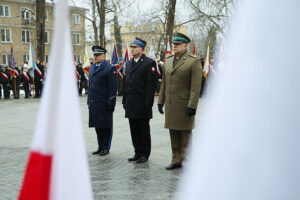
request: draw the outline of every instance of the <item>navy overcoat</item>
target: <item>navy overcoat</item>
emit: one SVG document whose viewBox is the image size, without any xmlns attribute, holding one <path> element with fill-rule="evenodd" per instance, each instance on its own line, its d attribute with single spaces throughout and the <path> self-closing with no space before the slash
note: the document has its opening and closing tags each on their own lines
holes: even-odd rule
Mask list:
<svg viewBox="0 0 300 200">
<path fill-rule="evenodd" d="M 89 78 L 89 85 L 88 98 L 87 103 L 89 107 L 89 127 L 101 128 L 105 128 L 112 127 L 113 123 L 113 112 L 116 102 L 116 69 L 106 61 L 102 61 L 99 66 L 95 64 L 91 66 Z"/>
<path fill-rule="evenodd" d="M 125 109 L 125 117 L 133 119 L 148 119 L 152 118 L 152 108 L 154 101 L 154 95 L 156 88 L 158 79 L 156 65 L 155 61 L 147 57 L 143 54 L 137 63 L 134 63 L 134 60 L 131 60 L 126 64 L 125 89 L 122 102 Z"/>
</svg>

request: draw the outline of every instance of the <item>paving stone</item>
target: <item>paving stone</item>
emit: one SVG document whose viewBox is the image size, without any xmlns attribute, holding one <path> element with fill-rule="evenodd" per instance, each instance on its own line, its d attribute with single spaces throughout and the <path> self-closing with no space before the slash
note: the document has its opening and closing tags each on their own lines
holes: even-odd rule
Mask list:
<svg viewBox="0 0 300 200">
<path fill-rule="evenodd" d="M 88 112 L 86 104 L 86 96 L 82 96 L 80 99 L 86 147 L 88 152 L 88 156 L 92 185 L 95 200 L 159 200 L 167 200 L 173 198 L 177 188 L 178 181 L 182 172 L 181 170 L 167 171 L 164 168 L 170 163 L 171 157 L 170 141 L 169 137 L 168 130 L 163 128 L 164 124 L 164 116 L 159 114 L 155 104 L 153 110 L 154 119 L 150 121 L 152 142 L 152 150 L 149 162 L 140 164 L 129 162 L 126 159 L 134 154 L 130 134 L 128 120 L 124 118 L 124 111 L 121 102 L 121 98 L 117 98 L 117 103 L 114 115 L 114 128 L 111 152 L 106 156 L 102 157 L 95 155 L 91 155 L 92 151 L 96 150 L 97 146 L 95 130 L 88 127 Z M 16 199 L 22 182 L 25 167 L 27 162 L 29 149 L 35 127 L 35 125 L 40 99 L 24 99 L 21 95 L 21 99 L 16 99 L 6 100 L 0 99 L 0 200 L 7 200 Z"/>
</svg>

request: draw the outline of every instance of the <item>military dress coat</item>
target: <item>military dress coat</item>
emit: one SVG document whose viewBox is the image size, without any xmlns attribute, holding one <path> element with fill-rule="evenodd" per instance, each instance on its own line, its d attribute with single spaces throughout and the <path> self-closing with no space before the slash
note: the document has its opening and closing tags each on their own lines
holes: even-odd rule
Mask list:
<svg viewBox="0 0 300 200">
<path fill-rule="evenodd" d="M 192 55 L 190 55 L 186 52 L 185 54 L 181 56 L 180 60 L 173 66 L 174 60 L 174 56 L 168 57 L 164 67 L 164 71 L 161 84 L 160 93 L 158 104 L 165 105 L 165 128 L 177 130 L 192 130 L 194 126 L 194 116 L 189 116 L 186 111 L 187 107 L 197 109 L 199 94 L 201 86 L 202 74 L 202 69 L 201 64 L 199 58 Z"/>
<path fill-rule="evenodd" d="M 156 62 L 142 54 L 137 63 L 136 64 L 134 60 L 130 60 L 126 65 L 125 88 L 122 102 L 125 109 L 125 117 L 133 119 L 148 119 L 152 118 L 152 108 L 154 100 L 154 94 L 156 89 L 156 85 L 158 80 L 158 76 L 156 66 Z"/>
<path fill-rule="evenodd" d="M 115 68 L 106 61 L 104 61 L 98 66 L 95 64 L 91 66 L 89 78 L 89 85 L 88 98 L 87 103 L 89 107 L 89 127 L 101 128 L 105 128 L 112 127 L 113 123 L 113 112 L 110 110 L 114 109 L 116 102 L 116 72 Z"/>
</svg>

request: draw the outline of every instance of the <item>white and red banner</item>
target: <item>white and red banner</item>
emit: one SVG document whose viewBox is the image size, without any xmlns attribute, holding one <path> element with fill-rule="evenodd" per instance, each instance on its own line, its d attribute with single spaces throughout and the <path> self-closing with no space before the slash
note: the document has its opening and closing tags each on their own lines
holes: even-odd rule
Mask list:
<svg viewBox="0 0 300 200">
<path fill-rule="evenodd" d="M 28 82 L 30 80 L 28 76 L 25 72 L 22 72 L 22 74 L 26 79 Z"/>
<path fill-rule="evenodd" d="M 45 89 L 41 100 L 34 137 L 30 149 L 30 153 L 21 190 L 19 196 L 18 200 L 93 200 L 92 193 L 91 184 L 82 128 L 82 124 L 79 100 L 74 73 L 72 50 L 70 35 L 69 14 L 68 0 L 58 0 L 55 6 L 55 21 L 54 34 L 50 57 L 49 70 L 45 85 Z"/>
<path fill-rule="evenodd" d="M 162 74 L 161 73 L 158 67 L 157 60 L 155 54 L 154 48 L 151 46 L 149 52 L 148 57 L 155 61 L 156 65 L 155 67 L 158 75 Z M 153 70 L 152 68 L 152 71 L 155 71 L 155 69 Z"/>
</svg>

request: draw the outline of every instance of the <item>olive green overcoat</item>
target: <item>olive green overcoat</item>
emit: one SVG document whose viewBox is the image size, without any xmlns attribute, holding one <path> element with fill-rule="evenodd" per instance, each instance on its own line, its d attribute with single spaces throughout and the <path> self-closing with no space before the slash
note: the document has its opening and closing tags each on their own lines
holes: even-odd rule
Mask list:
<svg viewBox="0 0 300 200">
<path fill-rule="evenodd" d="M 192 55 L 190 55 L 186 52 L 185 54 L 181 56 L 180 60 L 173 67 L 174 56 L 171 56 L 166 59 L 166 62 L 164 67 L 164 71 L 161 83 L 160 94 L 158 101 L 158 104 L 163 104 L 165 107 L 165 128 L 177 130 L 192 130 L 194 127 L 194 116 L 188 116 L 186 111 L 187 107 L 197 109 L 198 102 L 202 79 L 202 69 L 201 65 L 200 58 Z"/>
</svg>

